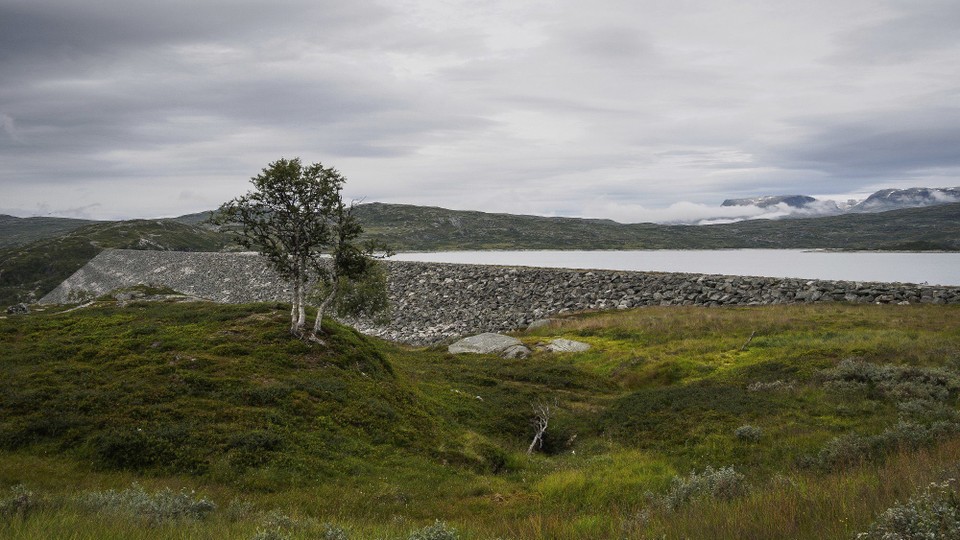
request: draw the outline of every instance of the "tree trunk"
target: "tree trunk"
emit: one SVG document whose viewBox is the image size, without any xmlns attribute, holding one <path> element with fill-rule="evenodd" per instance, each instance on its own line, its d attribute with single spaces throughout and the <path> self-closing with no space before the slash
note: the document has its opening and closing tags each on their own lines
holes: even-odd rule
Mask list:
<svg viewBox="0 0 960 540">
<path fill-rule="evenodd" d="M 298 287 L 298 311 L 296 327 L 297 329 L 297 335 L 302 336 L 306 322 L 305 302 L 304 298 L 305 294 L 303 282 Z"/>
<path fill-rule="evenodd" d="M 333 301 L 336 295 L 336 285 L 335 283 L 332 290 L 328 295 L 318 306 L 315 322 L 311 338 L 316 339 L 316 335 L 321 331 L 323 316 L 327 308 Z"/>
<path fill-rule="evenodd" d="M 291 324 L 290 333 L 297 336 L 300 335 L 298 324 L 298 314 L 300 309 L 301 299 L 300 301 L 301 291 L 300 292 L 301 287 L 299 281 L 294 281 L 294 290 L 292 294 L 291 306 Z"/>
</svg>

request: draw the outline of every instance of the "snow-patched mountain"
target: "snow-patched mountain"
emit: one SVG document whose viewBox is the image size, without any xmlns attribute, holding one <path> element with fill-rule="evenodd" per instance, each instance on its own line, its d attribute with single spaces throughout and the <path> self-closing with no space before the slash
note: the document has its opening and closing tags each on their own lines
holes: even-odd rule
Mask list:
<svg viewBox="0 0 960 540">
<path fill-rule="evenodd" d="M 845 201 L 823 200 L 804 195 L 787 195 L 763 196 L 748 198 L 727 199 L 720 205 L 724 207 L 753 207 L 769 210 L 762 215 L 750 217 L 771 219 L 784 218 L 818 217 L 848 213 L 868 213 L 909 208 L 921 207 L 960 202 L 960 187 L 935 188 L 916 187 L 904 189 L 886 189 L 878 191 L 861 201 L 851 200 Z"/>
<path fill-rule="evenodd" d="M 796 208 L 801 208 L 818 200 L 813 197 L 802 195 L 776 195 L 774 196 L 765 196 L 749 198 L 727 199 L 722 202 L 721 206 L 727 207 L 732 206 L 754 206 L 764 208 L 781 204 Z"/>
<path fill-rule="evenodd" d="M 904 189 L 885 189 L 876 192 L 863 201 L 852 207 L 850 211 L 861 212 L 877 212 L 904 208 L 930 206 L 956 202 L 960 202 L 960 187 L 946 188 L 935 188 L 915 187 Z"/>
</svg>

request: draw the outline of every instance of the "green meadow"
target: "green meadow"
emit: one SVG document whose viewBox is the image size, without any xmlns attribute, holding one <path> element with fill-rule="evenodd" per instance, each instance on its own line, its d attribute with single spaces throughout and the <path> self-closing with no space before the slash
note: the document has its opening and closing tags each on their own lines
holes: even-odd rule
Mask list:
<svg viewBox="0 0 960 540">
<path fill-rule="evenodd" d="M 332 322 L 324 326 L 326 346 L 305 344 L 286 333 L 289 306 L 104 300 L 64 314 L 65 306 L 0 321 L 0 537 L 34 539 L 388 539 L 855 538 L 857 533 L 882 534 L 878 521 L 887 509 L 912 500 L 939 516 L 960 498 L 955 480 L 960 471 L 960 306 L 799 305 L 715 308 L 667 307 L 573 315 L 517 336 L 537 352 L 527 359 L 448 354 L 445 346 L 414 348 L 374 339 Z M 537 344 L 558 337 L 588 342 L 593 348 L 580 354 L 537 351 Z M 528 455 L 537 404 L 548 404 L 552 413 L 542 446 Z"/>
</svg>

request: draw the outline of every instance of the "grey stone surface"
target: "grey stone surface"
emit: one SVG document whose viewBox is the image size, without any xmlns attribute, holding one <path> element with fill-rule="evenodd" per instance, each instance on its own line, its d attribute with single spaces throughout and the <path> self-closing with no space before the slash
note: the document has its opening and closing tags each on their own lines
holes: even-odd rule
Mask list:
<svg viewBox="0 0 960 540">
<path fill-rule="evenodd" d="M 535 321 L 575 311 L 630 308 L 655 305 L 676 306 L 756 305 L 825 302 L 876 303 L 960 303 L 960 288 L 902 284 L 670 273 L 554 269 L 387 261 L 391 319 L 385 326 L 365 321 L 348 321 L 364 332 L 397 341 L 425 344 L 483 332 L 503 332 L 527 327 Z M 40 303 L 66 303 L 72 294 L 88 292 L 100 295 L 115 289 L 140 284 L 164 285 L 183 293 L 220 302 L 289 301 L 290 286 L 277 277 L 257 254 L 106 250 L 42 299 Z"/>
<path fill-rule="evenodd" d="M 28 314 L 30 311 L 29 307 L 23 303 L 19 303 L 14 305 L 9 306 L 6 310 L 6 314 L 17 315 Z"/>
<path fill-rule="evenodd" d="M 453 354 L 469 353 L 482 354 L 500 353 L 511 347 L 522 346 L 521 340 L 512 337 L 496 333 L 483 333 L 477 335 L 466 337 L 448 346 L 448 351 Z"/>
<path fill-rule="evenodd" d="M 520 359 L 527 358 L 533 352 L 528 348 L 521 344 L 517 344 L 508 347 L 499 353 L 501 357 L 511 359 Z"/>
<path fill-rule="evenodd" d="M 543 349 L 553 352 L 581 352 L 589 350 L 591 345 L 583 342 L 567 339 L 559 338 L 553 340 L 546 345 Z"/>
</svg>

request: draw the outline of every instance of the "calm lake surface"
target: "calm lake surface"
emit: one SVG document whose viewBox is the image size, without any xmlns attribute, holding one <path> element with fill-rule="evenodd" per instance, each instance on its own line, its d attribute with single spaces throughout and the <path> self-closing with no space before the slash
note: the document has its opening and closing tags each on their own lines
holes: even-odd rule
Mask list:
<svg viewBox="0 0 960 540">
<path fill-rule="evenodd" d="M 417 252 L 398 253 L 392 260 L 563 268 L 677 272 L 838 280 L 916 283 L 960 286 L 960 253 L 860 252 L 844 252 L 766 249 L 744 249 L 740 250 L 678 250 L 576 251 L 554 250 Z"/>
</svg>

